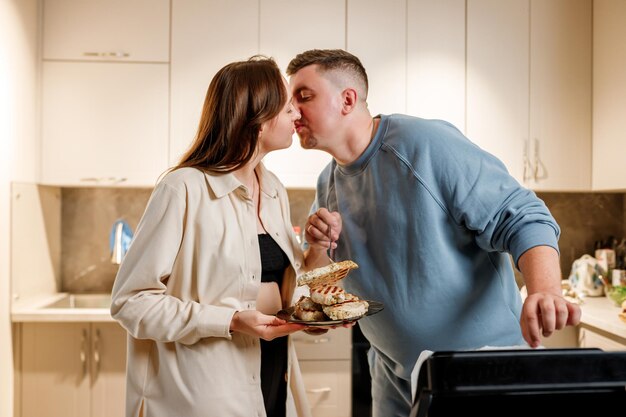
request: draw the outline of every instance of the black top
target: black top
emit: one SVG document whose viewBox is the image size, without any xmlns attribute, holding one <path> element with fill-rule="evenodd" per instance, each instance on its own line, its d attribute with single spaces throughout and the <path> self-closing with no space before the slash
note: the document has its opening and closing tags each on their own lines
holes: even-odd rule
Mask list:
<svg viewBox="0 0 626 417">
<path fill-rule="evenodd" d="M 285 270 L 289 265 L 289 260 L 287 256 L 277 243 L 273 239 L 269 234 L 259 234 L 258 236 L 262 267 L 262 271 L 261 282 L 276 282 L 280 288 L 282 284 L 283 276 Z"/>
<path fill-rule="evenodd" d="M 261 385 L 267 417 L 285 417 L 286 413 L 288 350 L 287 337 L 279 337 L 270 341 L 260 340 L 261 350 Z M 261 282 L 276 282 L 280 288 L 282 284 L 284 272 L 289 265 L 289 260 L 287 256 L 269 234 L 258 234 L 262 269 Z"/>
</svg>

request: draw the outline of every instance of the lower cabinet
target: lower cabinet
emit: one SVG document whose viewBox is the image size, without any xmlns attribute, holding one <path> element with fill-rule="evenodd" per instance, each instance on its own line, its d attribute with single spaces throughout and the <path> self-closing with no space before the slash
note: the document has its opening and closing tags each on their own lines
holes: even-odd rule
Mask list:
<svg viewBox="0 0 626 417">
<path fill-rule="evenodd" d="M 292 336 L 297 353 L 310 406 L 314 417 L 352 417 L 352 380 L 351 374 L 352 368 L 351 364 L 352 352 L 352 329 L 346 328 L 333 329 L 322 335 L 312 336 L 302 332 L 298 332 Z"/>
<path fill-rule="evenodd" d="M 126 331 L 116 323 L 49 323 L 22 323 L 21 336 L 20 403 L 21 417 L 86 417 L 124 417 L 125 410 Z"/>
<path fill-rule="evenodd" d="M 626 340 L 614 335 L 604 334 L 599 333 L 584 327 L 579 328 L 579 347 L 584 348 L 599 348 L 605 351 L 626 351 Z"/>
</svg>

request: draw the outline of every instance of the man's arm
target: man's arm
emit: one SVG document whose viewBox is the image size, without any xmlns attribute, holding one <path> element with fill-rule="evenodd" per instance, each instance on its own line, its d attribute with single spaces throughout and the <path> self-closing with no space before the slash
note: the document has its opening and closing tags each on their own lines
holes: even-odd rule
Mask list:
<svg viewBox="0 0 626 417">
<path fill-rule="evenodd" d="M 560 330 L 567 325 L 577 325 L 580 321 L 581 311 L 579 306 L 565 300 L 562 295 L 561 286 L 561 273 L 558 252 L 550 246 L 537 246 L 526 251 L 518 260 L 519 268 L 523 275 L 528 294 L 523 306 L 520 323 L 524 339 L 533 347 L 539 346 L 541 342 L 541 336 L 548 337 L 556 330 Z"/>
</svg>

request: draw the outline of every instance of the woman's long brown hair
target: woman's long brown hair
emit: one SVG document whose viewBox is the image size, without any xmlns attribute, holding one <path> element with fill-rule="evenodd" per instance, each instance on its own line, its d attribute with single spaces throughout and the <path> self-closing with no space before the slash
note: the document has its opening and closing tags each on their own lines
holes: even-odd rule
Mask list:
<svg viewBox="0 0 626 417">
<path fill-rule="evenodd" d="M 225 66 L 216 73 L 208 88 L 197 133 L 194 142 L 173 170 L 184 167 L 194 167 L 210 173 L 226 173 L 236 170 L 251 160 L 257 150 L 258 134 L 263 123 L 269 121 L 279 114 L 287 100 L 287 94 L 279 68 L 272 58 L 261 56 L 254 56 L 246 61 L 234 62 Z"/>
</svg>

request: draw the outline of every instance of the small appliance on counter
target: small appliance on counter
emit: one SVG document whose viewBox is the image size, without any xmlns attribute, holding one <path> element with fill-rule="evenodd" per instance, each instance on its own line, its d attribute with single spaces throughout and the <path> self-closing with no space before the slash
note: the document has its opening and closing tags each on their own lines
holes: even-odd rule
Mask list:
<svg viewBox="0 0 626 417">
<path fill-rule="evenodd" d="M 423 362 L 419 370 L 416 393 L 410 417 L 432 417 L 474 415 L 485 417 L 515 416 L 552 417 L 556 414 L 570 417 L 623 415 L 626 405 L 626 352 L 607 352 L 597 349 L 523 349 L 519 350 L 492 350 L 435 352 Z"/>
</svg>

